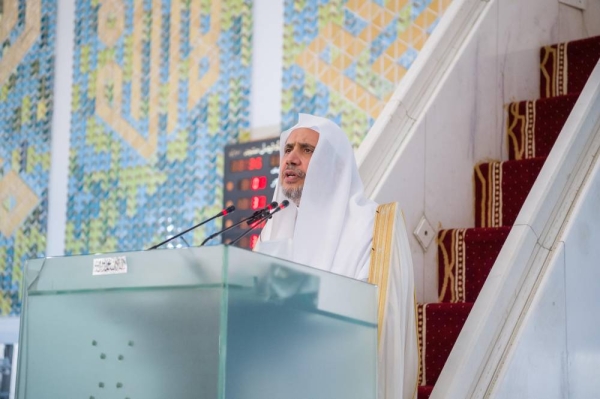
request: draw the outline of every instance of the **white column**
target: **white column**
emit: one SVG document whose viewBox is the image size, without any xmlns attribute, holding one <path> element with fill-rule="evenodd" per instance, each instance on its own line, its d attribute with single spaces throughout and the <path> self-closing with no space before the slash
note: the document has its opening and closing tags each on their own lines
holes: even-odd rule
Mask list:
<svg viewBox="0 0 600 399">
<path fill-rule="evenodd" d="M 59 256 L 64 254 L 64 248 L 66 220 L 70 134 L 71 108 L 72 76 L 74 39 L 75 11 L 75 0 L 59 0 L 57 4 L 57 25 L 55 48 L 54 106 L 52 121 L 51 156 L 51 164 L 49 184 L 48 225 L 46 256 Z"/>
<path fill-rule="evenodd" d="M 254 0 L 253 5 L 253 24 L 252 75 L 250 105 L 250 124 L 252 132 L 252 139 L 259 139 L 279 134 L 281 120 L 283 49 L 284 0 Z"/>
</svg>

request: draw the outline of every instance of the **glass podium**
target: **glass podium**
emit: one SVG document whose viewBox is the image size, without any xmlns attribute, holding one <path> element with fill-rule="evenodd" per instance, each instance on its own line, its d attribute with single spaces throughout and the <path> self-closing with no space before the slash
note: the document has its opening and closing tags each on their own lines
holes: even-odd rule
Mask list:
<svg viewBox="0 0 600 399">
<path fill-rule="evenodd" d="M 377 330 L 377 287 L 358 281 L 234 247 L 213 246 L 208 247 L 36 259 L 26 263 L 16 398 L 22 399 L 106 399 L 199 399 L 308 399 L 374 399 L 376 394 Z"/>
</svg>

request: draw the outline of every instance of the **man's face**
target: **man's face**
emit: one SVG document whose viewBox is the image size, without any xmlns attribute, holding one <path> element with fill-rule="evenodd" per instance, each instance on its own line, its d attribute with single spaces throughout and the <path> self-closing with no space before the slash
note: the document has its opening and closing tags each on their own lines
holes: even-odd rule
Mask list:
<svg viewBox="0 0 600 399">
<path fill-rule="evenodd" d="M 299 206 L 307 170 L 311 159 L 319 139 L 319 133 L 311 129 L 305 128 L 298 128 L 291 132 L 286 143 L 280 169 L 280 181 L 284 195 L 294 202 Z"/>
</svg>

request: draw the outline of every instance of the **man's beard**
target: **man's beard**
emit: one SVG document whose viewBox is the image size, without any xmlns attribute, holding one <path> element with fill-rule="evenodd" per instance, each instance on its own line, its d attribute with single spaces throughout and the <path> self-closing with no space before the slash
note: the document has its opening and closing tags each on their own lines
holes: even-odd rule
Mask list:
<svg viewBox="0 0 600 399">
<path fill-rule="evenodd" d="M 294 202 L 298 207 L 299 205 L 302 194 L 303 188 L 303 186 L 299 186 L 301 187 L 288 188 L 282 187 L 282 191 L 285 197 Z"/>
<path fill-rule="evenodd" d="M 292 201 L 298 206 L 299 206 L 303 190 L 303 186 L 296 187 L 290 188 L 286 188 L 283 184 L 283 174 L 281 178 L 282 191 L 285 197 Z M 305 178 L 306 174 L 302 171 L 298 169 L 294 169 L 293 167 L 287 167 L 286 170 L 290 170 L 294 172 L 299 178 Z"/>
</svg>

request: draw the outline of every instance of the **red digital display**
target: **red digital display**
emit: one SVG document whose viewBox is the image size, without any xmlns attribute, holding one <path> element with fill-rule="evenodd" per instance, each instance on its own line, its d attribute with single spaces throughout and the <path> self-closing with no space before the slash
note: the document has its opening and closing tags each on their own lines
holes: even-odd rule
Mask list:
<svg viewBox="0 0 600 399">
<path fill-rule="evenodd" d="M 249 160 L 248 170 L 258 170 L 262 169 L 262 157 L 252 157 L 254 158 L 249 158 L 248 162 Z"/>
<path fill-rule="evenodd" d="M 254 190 L 264 190 L 267 184 L 267 180 L 266 176 L 256 176 L 258 177 L 253 177 L 251 181 L 251 189 Z"/>
<path fill-rule="evenodd" d="M 251 199 L 251 209 L 255 210 L 260 209 L 266 207 L 266 196 L 253 196 Z"/>
<path fill-rule="evenodd" d="M 258 176 L 250 178 L 244 178 L 239 180 L 238 186 L 240 191 L 244 191 L 253 190 L 253 191 L 264 190 L 267 186 L 268 181 L 267 176 Z"/>
<path fill-rule="evenodd" d="M 232 160 L 230 164 L 230 172 L 240 172 L 257 170 L 261 170 L 263 166 L 263 160 L 261 156 L 256 156 L 258 157 L 253 157 L 244 159 Z"/>
<path fill-rule="evenodd" d="M 254 247 L 259 238 L 260 231 L 265 225 L 266 221 L 250 226 L 246 223 L 236 224 L 257 210 L 265 208 L 269 203 L 274 193 L 274 188 L 278 178 L 280 153 L 279 148 L 279 139 L 275 138 L 261 141 L 232 144 L 225 147 L 224 174 L 224 204 L 236 206 L 236 212 L 225 216 L 224 225 L 233 227 L 223 234 L 223 243 L 231 242 L 245 232 L 249 234 L 238 240 L 236 246 L 249 249 Z"/>
<path fill-rule="evenodd" d="M 263 229 L 266 224 L 267 220 L 263 220 L 261 221 L 256 221 L 250 224 L 249 227 L 254 228 L 258 228 Z"/>
<path fill-rule="evenodd" d="M 258 241 L 259 235 L 254 234 L 250 236 L 250 248 L 253 249 Z"/>
</svg>

